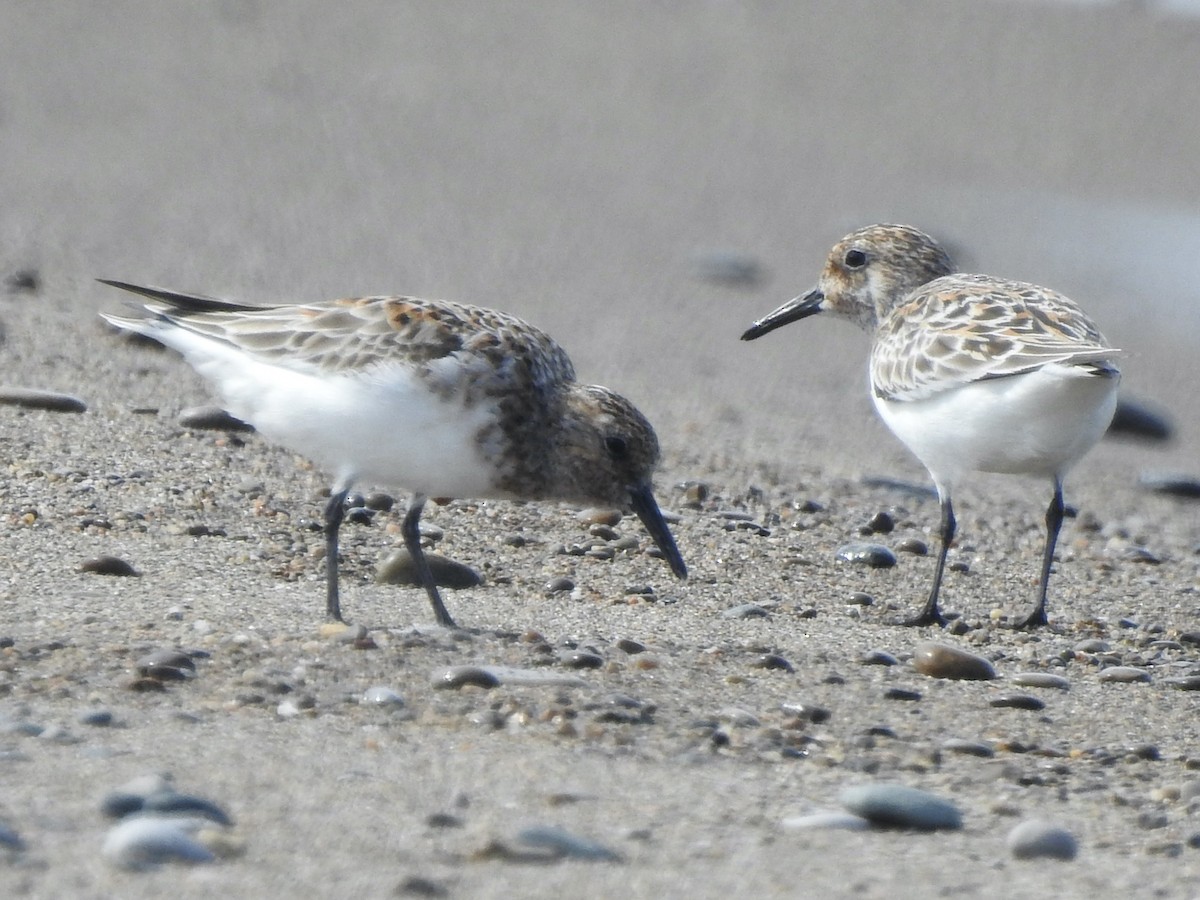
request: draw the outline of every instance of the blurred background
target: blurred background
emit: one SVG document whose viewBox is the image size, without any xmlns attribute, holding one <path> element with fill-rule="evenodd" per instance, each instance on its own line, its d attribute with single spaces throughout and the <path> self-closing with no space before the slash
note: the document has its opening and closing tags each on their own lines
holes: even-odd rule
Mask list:
<svg viewBox="0 0 1200 900">
<path fill-rule="evenodd" d="M 828 248 L 849 229 L 880 220 L 912 223 L 944 239 L 963 268 L 1050 285 L 1083 303 L 1113 343 L 1127 349 L 1125 390 L 1171 415 L 1178 435 L 1159 462 L 1188 467 L 1195 461 L 1200 411 L 1194 362 L 1200 329 L 1200 20 L 1186 4 L 917 1 L 895 4 L 868 2 L 350 2 L 70 3 L 45 0 L 0 4 L 0 271 L 10 284 L 0 303 L 9 325 L 1 372 L 12 383 L 36 365 L 53 371 L 39 386 L 94 393 L 116 379 L 125 403 L 150 389 L 105 368 L 111 348 L 93 314 L 123 300 L 91 279 L 108 276 L 262 303 L 310 301 L 363 293 L 405 293 L 463 300 L 519 313 L 558 337 L 584 378 L 627 392 L 658 425 L 667 449 L 708 459 L 817 457 L 836 470 L 848 431 L 879 438 L 887 453 L 904 454 L 874 419 L 864 387 L 867 338 L 836 322 L 804 323 L 750 345 L 737 340 L 749 322 L 813 284 Z M 37 297 L 20 287 L 22 274 L 37 274 Z M 15 314 L 17 305 L 41 304 L 36 317 Z"/>
</svg>

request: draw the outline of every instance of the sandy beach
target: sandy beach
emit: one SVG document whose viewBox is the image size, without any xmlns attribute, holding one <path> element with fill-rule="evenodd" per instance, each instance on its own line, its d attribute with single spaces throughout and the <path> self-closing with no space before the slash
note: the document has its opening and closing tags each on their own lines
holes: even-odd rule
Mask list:
<svg viewBox="0 0 1200 900">
<path fill-rule="evenodd" d="M 1200 673 L 1200 503 L 1150 488 L 1146 476 L 1200 479 L 1200 397 L 1191 365 L 1196 345 L 1200 21 L 1154 3 L 569 4 L 228 2 L 205 4 L 5 3 L 0 21 L 0 384 L 72 394 L 85 412 L 0 407 L 0 897 L 148 897 L 1195 897 L 1200 895 L 1200 694 L 1179 688 Z M 482 573 L 483 585 L 445 594 L 460 631 L 438 630 L 420 590 L 373 583 L 377 564 L 399 544 L 406 485 L 361 485 L 396 497 L 397 507 L 343 531 L 343 610 L 366 631 L 353 641 L 326 628 L 320 518 L 329 475 L 256 435 L 182 427 L 179 413 L 216 397 L 177 355 L 121 336 L 97 317 L 125 300 L 95 278 L 116 278 L 268 305 L 388 292 L 455 299 L 514 312 L 556 336 L 583 379 L 628 395 L 655 425 L 665 455 L 655 485 L 691 574 L 676 582 L 633 516 L 616 524 L 619 550 L 582 554 L 618 543 L 569 505 L 457 501 L 425 511 L 439 552 Z M 924 599 L 934 558 L 899 550 L 895 567 L 875 569 L 837 561 L 846 543 L 935 547 L 938 507 L 925 472 L 875 416 L 864 384 L 868 337 L 843 323 L 808 320 L 748 345 L 737 338 L 753 320 L 813 285 L 828 248 L 849 229 L 873 222 L 910 222 L 942 238 L 965 268 L 1049 285 L 1081 302 L 1124 356 L 1122 396 L 1170 421 L 1170 441 L 1106 438 L 1071 475 L 1046 629 L 1026 634 L 1005 626 L 1033 603 L 1047 485 L 984 475 L 955 495 L 960 529 L 942 594 L 952 628 L 904 629 L 888 623 Z M 105 859 L 105 796 L 153 772 L 226 811 L 235 824 L 215 831 L 216 862 L 130 872 Z M 877 781 L 911 785 L 952 801 L 964 820 L 955 831 L 798 829 L 795 818 L 838 808 L 845 787 Z M 1063 825 L 1080 845 L 1072 862 L 1014 859 L 1005 837 L 1030 818 Z M 964 682 L 921 675 L 911 658 L 929 640 L 986 657 L 998 678 Z M 505 666 L 521 674 L 496 687 L 444 687 L 450 666 Z M 138 666 L 158 650 L 183 650 L 195 668 L 179 681 L 142 677 Z M 101 555 L 127 561 L 136 578 L 79 571 Z M 1066 690 L 1023 685 L 1026 672 L 1062 676 Z M 1141 669 L 1148 680 L 1118 682 L 1100 674 L 1115 665 Z M 862 533 L 883 512 L 894 530 Z"/>
</svg>

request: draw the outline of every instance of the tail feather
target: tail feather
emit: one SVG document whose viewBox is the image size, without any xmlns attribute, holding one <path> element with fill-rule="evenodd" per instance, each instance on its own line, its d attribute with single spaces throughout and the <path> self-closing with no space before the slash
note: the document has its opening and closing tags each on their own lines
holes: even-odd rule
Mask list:
<svg viewBox="0 0 1200 900">
<path fill-rule="evenodd" d="M 162 314 L 166 313 L 175 316 L 196 313 L 219 312 L 247 312 L 261 309 L 261 307 L 234 303 L 202 295 L 185 294 L 158 288 L 142 286 L 120 281 L 101 278 L 97 280 L 101 283 L 149 298 L 160 305 L 148 304 L 146 308 L 150 311 Z M 107 320 L 122 327 L 129 327 L 126 320 L 104 315 Z"/>
</svg>

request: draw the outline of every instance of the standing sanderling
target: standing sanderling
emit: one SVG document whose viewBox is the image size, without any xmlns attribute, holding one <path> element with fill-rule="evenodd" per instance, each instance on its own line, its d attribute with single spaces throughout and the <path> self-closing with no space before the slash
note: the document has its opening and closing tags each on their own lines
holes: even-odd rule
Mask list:
<svg viewBox="0 0 1200 900">
<path fill-rule="evenodd" d="M 851 320 L 874 334 L 869 369 L 874 406 L 888 426 L 924 464 L 935 481 L 941 504 L 941 545 L 930 594 L 922 610 L 905 625 L 946 624 L 937 603 L 947 552 L 957 528 L 951 501 L 954 487 L 971 471 L 1039 475 L 1053 480 L 1053 495 L 1046 514 L 1047 533 L 1036 606 L 1016 627 L 1045 625 L 1047 584 L 1064 511 L 1062 481 L 1067 471 L 1101 438 L 1114 413 L 1120 372 L 1112 360 L 1118 355 L 1076 303 L 1054 291 L 1039 286 L 978 275 L 955 274 L 950 259 L 931 237 L 906 225 L 872 225 L 847 235 L 831 250 L 816 288 L 776 309 L 744 332 L 742 340 L 753 340 L 785 324 L 824 311 Z"/>
<path fill-rule="evenodd" d="M 511 315 L 452 302 L 396 297 L 372 297 L 294 306 L 254 307 L 102 279 L 107 284 L 148 297 L 137 317 L 103 315 L 113 325 L 151 337 L 180 352 L 199 373 L 214 383 L 234 415 L 254 425 L 263 435 L 327 467 L 336 476 L 325 511 L 328 616 L 341 622 L 338 586 L 338 533 L 348 492 L 354 481 L 396 482 L 415 491 L 401 530 L 440 625 L 453 626 L 421 548 L 418 520 L 428 497 L 549 499 L 634 509 L 678 578 L 686 577 L 686 566 L 652 494 L 651 477 L 660 456 L 654 428 L 627 399 L 601 386 L 577 384 L 569 357 L 548 335 Z"/>
</svg>

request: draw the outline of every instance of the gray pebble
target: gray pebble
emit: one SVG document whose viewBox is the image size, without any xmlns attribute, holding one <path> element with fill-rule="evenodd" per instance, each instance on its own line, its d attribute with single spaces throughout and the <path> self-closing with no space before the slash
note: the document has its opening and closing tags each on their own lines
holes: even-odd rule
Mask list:
<svg viewBox="0 0 1200 900">
<path fill-rule="evenodd" d="M 139 675 L 161 681 L 185 680 L 195 676 L 195 664 L 192 658 L 185 652 L 173 649 L 159 649 L 143 656 L 136 661 L 135 665 Z"/>
<path fill-rule="evenodd" d="M 836 559 L 847 562 L 869 566 L 873 568 L 889 568 L 895 566 L 897 562 L 895 554 L 888 547 L 878 544 L 863 542 L 853 542 L 840 547 L 836 552 Z"/>
<path fill-rule="evenodd" d="M 878 649 L 866 651 L 861 660 L 862 665 L 879 665 L 888 667 L 898 665 L 899 661 L 895 656 L 885 651 Z"/>
<path fill-rule="evenodd" d="M 722 618 L 735 619 L 766 618 L 770 615 L 768 610 L 759 605 L 751 603 L 745 603 L 724 610 L 721 614 Z"/>
<path fill-rule="evenodd" d="M 1118 666 L 1104 668 L 1099 674 L 1098 678 L 1101 683 L 1147 683 L 1151 681 L 1151 675 L 1146 669 L 1130 666 Z"/>
<path fill-rule="evenodd" d="M 1098 638 L 1092 638 L 1080 642 L 1073 646 L 1073 650 L 1080 653 L 1094 654 L 1107 652 L 1112 648 L 1108 642 Z"/>
<path fill-rule="evenodd" d="M 896 686 L 891 686 L 884 690 L 884 699 L 908 702 L 918 702 L 922 697 L 921 692 L 913 689 Z"/>
<path fill-rule="evenodd" d="M 871 823 L 865 818 L 848 812 L 834 811 L 823 811 L 800 816 L 786 818 L 781 823 L 784 828 L 800 830 L 807 829 L 822 829 L 863 830 L 869 827 Z"/>
<path fill-rule="evenodd" d="M 0 386 L 0 405 L 11 405 L 31 409 L 37 409 L 49 411 L 81 413 L 87 411 L 87 404 L 82 399 L 68 394 L 45 390 L 12 386 Z"/>
<path fill-rule="evenodd" d="M 549 826 L 535 826 L 521 830 L 516 837 L 519 842 L 534 847 L 551 851 L 557 856 L 584 860 L 607 861 L 619 862 L 623 860 L 619 853 L 593 840 L 575 835 L 560 828 Z"/>
<path fill-rule="evenodd" d="M 0 823 L 0 846 L 11 852 L 19 852 L 25 850 L 25 843 L 16 830 L 3 823 Z"/>
<path fill-rule="evenodd" d="M 582 649 L 570 649 L 560 654 L 559 658 L 562 665 L 572 669 L 598 669 L 603 667 L 604 659 L 600 654 Z"/>
<path fill-rule="evenodd" d="M 1179 677 L 1163 679 L 1162 683 L 1176 690 L 1191 691 L 1200 691 L 1200 675 L 1192 675 Z"/>
<path fill-rule="evenodd" d="M 84 573 L 112 576 L 139 576 L 140 574 L 130 563 L 118 557 L 107 555 L 102 555 L 85 561 L 79 564 L 78 571 Z"/>
<path fill-rule="evenodd" d="M 896 551 L 908 553 L 920 556 L 926 556 L 928 553 L 928 545 L 923 541 L 917 538 L 911 537 L 899 541 L 895 546 Z"/>
<path fill-rule="evenodd" d="M 99 727 L 105 727 L 109 726 L 113 723 L 114 719 L 112 712 L 105 709 L 90 709 L 81 711 L 77 715 L 77 721 L 81 724 Z"/>
<path fill-rule="evenodd" d="M 468 686 L 490 689 L 500 685 L 500 679 L 494 674 L 479 666 L 460 665 L 449 667 L 434 673 L 432 679 L 432 686 L 437 689 L 458 689 Z"/>
<path fill-rule="evenodd" d="M 933 678 L 964 680 L 990 680 L 996 677 L 995 669 L 990 662 L 982 657 L 951 645 L 925 641 L 914 649 L 913 666 L 919 672 Z"/>
<path fill-rule="evenodd" d="M 131 870 L 146 870 L 167 862 L 207 863 L 216 858 L 210 850 L 191 836 L 201 826 L 194 820 L 154 817 L 130 818 L 113 827 L 107 835 L 102 850 L 103 855 L 114 865 Z"/>
<path fill-rule="evenodd" d="M 387 686 L 376 685 L 370 687 L 365 690 L 360 700 L 361 705 L 398 708 L 405 706 L 405 701 L 401 695 Z"/>
<path fill-rule="evenodd" d="M 943 742 L 941 746 L 945 751 L 983 758 L 991 758 L 995 756 L 995 750 L 987 743 L 956 738 L 952 738 Z"/>
<path fill-rule="evenodd" d="M 377 491 L 369 494 L 364 498 L 364 503 L 365 507 L 371 510 L 383 512 L 389 511 L 393 508 L 395 501 L 393 497 L 386 493 Z M 420 528 L 422 536 L 428 537 L 432 540 L 437 540 L 441 537 L 435 538 L 429 533 L 425 527 Z"/>
<path fill-rule="evenodd" d="M 782 670 L 790 673 L 794 671 L 794 667 L 787 659 L 780 655 L 768 653 L 760 656 L 751 663 L 751 668 L 758 668 L 770 670 Z"/>
<path fill-rule="evenodd" d="M 1012 678 L 1012 683 L 1019 686 L 1053 689 L 1066 691 L 1071 687 L 1068 679 L 1062 676 L 1043 672 L 1027 672 L 1015 674 Z"/>
<path fill-rule="evenodd" d="M 878 826 L 912 828 L 923 830 L 958 829 L 962 823 L 961 813 L 953 804 L 929 792 L 899 784 L 877 783 L 849 787 L 842 792 L 839 799 L 845 808 Z"/>
<path fill-rule="evenodd" d="M 142 808 L 143 811 L 163 816 L 179 816 L 205 819 L 223 826 L 231 826 L 233 822 L 230 816 L 218 805 L 204 798 L 188 794 L 179 793 L 173 790 L 165 790 L 145 797 Z"/>
<path fill-rule="evenodd" d="M 1018 859 L 1046 858 L 1068 861 L 1074 859 L 1078 851 L 1077 841 L 1070 831 L 1062 827 L 1043 820 L 1027 820 L 1015 826 L 1007 836 L 1007 846 L 1014 857 Z"/>
<path fill-rule="evenodd" d="M 1167 417 L 1141 402 L 1128 399 L 1120 399 L 1117 404 L 1115 413 L 1107 431 L 1107 435 L 1118 434 L 1158 441 L 1166 441 L 1172 437 L 1172 425 Z"/>
<path fill-rule="evenodd" d="M 463 589 L 477 586 L 483 583 L 483 577 L 472 568 L 435 553 L 425 554 L 436 585 L 452 589 Z M 406 549 L 402 548 L 393 552 L 378 566 L 375 582 L 400 585 L 422 586 L 411 556 Z"/>
<path fill-rule="evenodd" d="M 1008 708 L 1032 711 L 1037 711 L 1045 708 L 1045 702 L 1038 698 L 1028 694 L 1006 693 L 997 696 L 989 700 L 989 706 L 997 708 Z"/>
<path fill-rule="evenodd" d="M 200 430 L 211 430 L 233 432 L 245 432 L 254 431 L 254 427 L 232 415 L 221 407 L 212 405 L 189 407 L 181 412 L 177 419 L 177 423 L 182 427 Z"/>
<path fill-rule="evenodd" d="M 1140 485 L 1148 489 L 1156 492 L 1189 499 L 1200 498 L 1200 478 L 1191 475 L 1180 473 L 1143 473 L 1139 479 Z"/>
<path fill-rule="evenodd" d="M 786 703 L 781 705 L 781 709 L 785 712 L 798 718 L 818 724 L 828 721 L 831 717 L 831 711 L 825 707 L 804 703 Z"/>
</svg>

